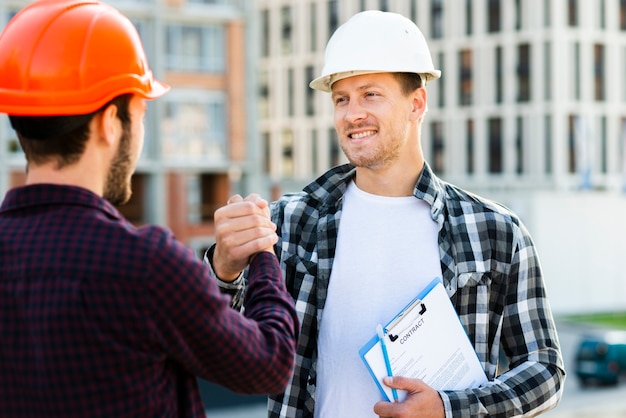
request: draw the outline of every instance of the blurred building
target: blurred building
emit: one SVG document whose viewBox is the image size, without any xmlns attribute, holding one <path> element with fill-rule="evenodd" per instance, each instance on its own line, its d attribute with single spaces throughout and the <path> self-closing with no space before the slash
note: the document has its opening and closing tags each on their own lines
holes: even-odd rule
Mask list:
<svg viewBox="0 0 626 418">
<path fill-rule="evenodd" d="M 244 1 L 234 0 L 110 0 L 111 4 L 127 15 L 136 26 L 144 43 L 149 62 L 156 77 L 172 85 L 172 90 L 160 100 L 148 102 L 145 145 L 133 182 L 133 197 L 129 203 L 119 208 L 128 219 L 137 224 L 156 223 L 169 226 L 177 237 L 200 252 L 210 243 L 213 235 L 213 211 L 226 202 L 236 183 L 246 172 L 248 122 L 246 76 L 247 67 L 246 46 L 246 13 Z M 7 118 L 3 116 L 0 120 L 0 197 L 9 188 L 23 183 L 25 162 L 23 154 Z M 0 0 L 0 28 L 29 1 L 22 0 Z"/>
<path fill-rule="evenodd" d="M 357 11 L 376 9 L 400 13 L 416 22 L 428 40 L 435 67 L 442 70 L 442 78 L 428 84 L 429 108 L 422 131 L 422 144 L 427 161 L 442 178 L 508 205 L 520 215 L 538 243 L 555 311 L 615 309 L 626 305 L 626 275 L 618 262 L 626 253 L 625 150 L 626 128 L 626 0 L 257 0 L 259 41 L 258 50 L 258 104 L 261 168 L 274 198 L 280 192 L 297 190 L 331 166 L 345 161 L 336 141 L 330 96 L 310 89 L 307 84 L 321 73 L 326 42 L 335 29 Z"/>
<path fill-rule="evenodd" d="M 423 129 L 423 148 L 432 167 L 444 178 L 477 191 L 519 190 L 525 188 L 555 190 L 586 188 L 617 190 L 624 186 L 623 144 L 626 131 L 626 0 L 434 0 L 424 1 L 392 0 L 259 0 L 259 112 L 264 172 L 276 182 L 307 181 L 343 159 L 336 143 L 329 95 L 311 90 L 307 84 L 321 72 L 325 44 L 338 25 L 357 12 L 368 9 L 378 9 L 401 13 L 415 21 L 428 40 L 436 68 L 442 69 L 442 78 L 429 84 L 429 111 Z"/>
<path fill-rule="evenodd" d="M 626 0 L 113 0 L 109 0 L 136 23 L 156 76 L 173 85 L 172 92 L 148 105 L 145 149 L 133 180 L 134 198 L 120 210 L 136 224 L 155 223 L 169 226 L 180 239 L 200 252 L 214 240 L 213 213 L 233 193 L 258 192 L 270 199 L 283 192 L 298 190 L 329 167 L 346 161 L 336 141 L 330 96 L 307 87 L 322 69 L 325 44 L 336 28 L 358 10 L 375 9 L 398 12 L 414 20 L 428 39 L 435 66 L 443 71 L 441 79 L 428 84 L 429 108 L 421 134 L 426 159 L 442 178 L 508 205 L 521 216 L 538 243 L 557 310 L 625 306 L 626 279 L 618 261 L 626 252 L 626 200 L 624 192 L 626 181 Z M 24 157 L 6 118 L 0 118 L 0 194 L 24 181 Z M 28 1 L 0 0 L 0 27 Z M 588 279 L 601 277 L 609 284 L 591 287 L 606 293 L 590 293 Z"/>
</svg>

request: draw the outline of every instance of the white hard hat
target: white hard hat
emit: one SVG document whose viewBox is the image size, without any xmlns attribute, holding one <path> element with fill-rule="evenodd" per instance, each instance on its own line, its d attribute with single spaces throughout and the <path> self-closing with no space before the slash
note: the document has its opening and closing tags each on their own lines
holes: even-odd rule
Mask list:
<svg viewBox="0 0 626 418">
<path fill-rule="evenodd" d="M 442 73 L 434 68 L 429 49 L 423 34 L 413 22 L 400 14 L 375 10 L 357 13 L 337 29 L 328 42 L 325 53 L 325 59 L 322 75 L 311 82 L 309 87 L 330 93 L 333 83 L 344 78 L 364 74 L 387 72 L 406 72 L 420 74 L 423 80 L 427 81 L 439 78 Z"/>
</svg>

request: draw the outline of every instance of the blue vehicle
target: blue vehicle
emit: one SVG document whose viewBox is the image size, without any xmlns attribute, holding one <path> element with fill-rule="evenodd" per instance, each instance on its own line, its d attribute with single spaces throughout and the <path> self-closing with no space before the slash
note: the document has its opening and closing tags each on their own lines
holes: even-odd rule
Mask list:
<svg viewBox="0 0 626 418">
<path fill-rule="evenodd" d="M 626 334 L 614 334 L 616 333 L 603 336 L 584 337 L 579 344 L 576 354 L 575 361 L 575 372 L 581 384 L 585 386 L 593 383 L 615 385 L 619 382 L 621 376 L 626 374 Z"/>
</svg>

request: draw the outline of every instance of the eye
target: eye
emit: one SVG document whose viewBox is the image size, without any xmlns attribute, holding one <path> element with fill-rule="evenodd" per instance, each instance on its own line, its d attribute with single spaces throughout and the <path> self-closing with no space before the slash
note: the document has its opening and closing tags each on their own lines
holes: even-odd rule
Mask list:
<svg viewBox="0 0 626 418">
<path fill-rule="evenodd" d="M 338 105 L 343 103 L 347 101 L 347 98 L 345 97 L 336 97 L 334 101 L 335 105 Z"/>
</svg>

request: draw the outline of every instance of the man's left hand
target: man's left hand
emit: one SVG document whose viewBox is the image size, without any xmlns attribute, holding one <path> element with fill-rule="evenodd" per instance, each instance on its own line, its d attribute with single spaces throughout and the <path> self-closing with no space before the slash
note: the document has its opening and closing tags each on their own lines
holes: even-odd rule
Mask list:
<svg viewBox="0 0 626 418">
<path fill-rule="evenodd" d="M 407 391 L 408 393 L 407 398 L 401 403 L 381 401 L 374 405 L 374 412 L 381 417 L 386 418 L 408 418 L 412 417 L 427 418 L 445 418 L 443 402 L 438 392 L 426 384 L 422 380 L 398 376 L 386 377 L 382 380 L 389 387 Z"/>
</svg>

